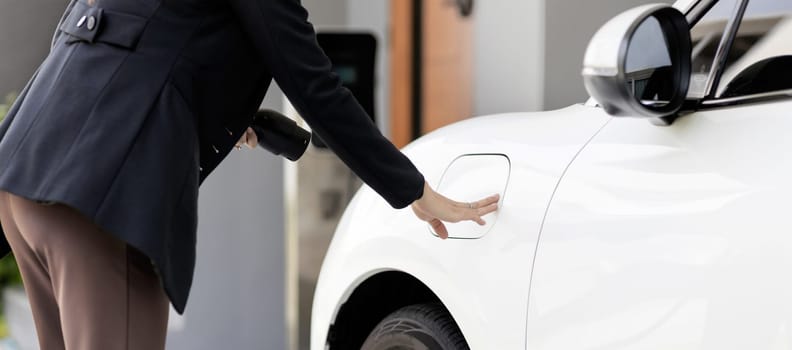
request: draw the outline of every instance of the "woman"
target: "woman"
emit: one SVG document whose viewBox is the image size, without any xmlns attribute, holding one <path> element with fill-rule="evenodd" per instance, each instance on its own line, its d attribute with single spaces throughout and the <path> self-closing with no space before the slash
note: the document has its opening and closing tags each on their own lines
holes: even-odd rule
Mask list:
<svg viewBox="0 0 792 350">
<path fill-rule="evenodd" d="M 395 208 L 411 207 L 419 219 L 429 222 L 442 239 L 448 236 L 442 221 L 472 220 L 484 224 L 480 217 L 497 209 L 497 195 L 474 203 L 456 203 L 434 192 L 410 161 L 380 134 L 362 108 L 331 71 L 330 63 L 317 44 L 314 31 L 299 0 L 99 0 L 70 2 L 54 38 L 50 52 L 0 126 L 0 223 L 20 266 L 43 349 L 163 349 L 169 301 L 183 313 L 194 273 L 198 186 L 237 143 L 253 146 L 257 143 L 248 125 L 274 78 L 301 115 L 346 164 Z"/>
</svg>

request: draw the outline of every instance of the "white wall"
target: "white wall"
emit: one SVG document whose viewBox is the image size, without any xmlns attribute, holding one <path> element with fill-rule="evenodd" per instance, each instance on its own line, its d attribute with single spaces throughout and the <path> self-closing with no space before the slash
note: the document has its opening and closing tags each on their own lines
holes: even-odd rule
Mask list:
<svg viewBox="0 0 792 350">
<path fill-rule="evenodd" d="M 475 2 L 474 17 L 474 115 L 478 116 L 497 113 L 540 110 L 543 106 L 544 57 L 543 53 L 544 39 L 544 1 L 536 0 L 482 0 Z"/>
<path fill-rule="evenodd" d="M 572 0 L 482 0 L 475 2 L 474 47 L 474 82 L 475 116 L 506 112 L 547 110 L 585 101 L 588 96 L 583 86 L 580 73 L 584 51 L 591 36 L 606 21 L 622 11 L 634 6 L 652 2 L 671 2 L 667 0 L 599 0 L 588 1 Z"/>
<path fill-rule="evenodd" d="M 347 20 L 348 0 L 302 0 L 301 2 L 305 8 L 309 11 L 309 20 L 317 30 L 330 27 L 343 27 Z"/>
<path fill-rule="evenodd" d="M 545 7 L 544 16 L 546 20 L 545 28 L 546 32 L 545 44 L 543 52 L 545 64 L 544 96 L 543 109 L 549 110 L 564 107 L 572 104 L 585 102 L 588 96 L 583 84 L 581 74 L 583 56 L 588 43 L 593 34 L 608 20 L 623 11 L 642 4 L 662 2 L 670 3 L 670 0 L 595 0 L 591 1 L 569 0 L 545 0 Z"/>
</svg>

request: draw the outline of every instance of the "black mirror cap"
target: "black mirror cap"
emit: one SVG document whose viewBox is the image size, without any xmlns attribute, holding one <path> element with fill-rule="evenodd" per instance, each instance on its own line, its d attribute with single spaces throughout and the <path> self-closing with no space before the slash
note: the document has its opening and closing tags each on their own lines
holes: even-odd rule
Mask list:
<svg viewBox="0 0 792 350">
<path fill-rule="evenodd" d="M 311 133 L 297 125 L 295 121 L 273 110 L 259 110 L 255 115 L 250 125 L 256 134 L 258 139 L 258 145 L 276 155 L 280 155 L 292 161 L 297 161 L 305 152 L 310 142 L 311 137 Z"/>
<path fill-rule="evenodd" d="M 594 36 L 589 44 L 584 61 L 583 78 L 585 87 L 588 92 L 609 115 L 617 116 L 660 118 L 675 115 L 684 104 L 689 86 L 691 71 L 691 52 L 692 48 L 689 25 L 686 18 L 680 11 L 666 4 L 654 4 L 641 6 L 624 12 L 605 24 Z M 656 18 L 666 39 L 672 68 L 668 77 L 675 88 L 673 94 L 668 103 L 662 106 L 648 106 L 641 103 L 628 88 L 625 66 L 630 42 L 638 27 L 649 17 Z M 591 57 L 602 54 L 614 56 L 605 58 Z M 602 52 L 604 48 L 616 52 Z"/>
</svg>

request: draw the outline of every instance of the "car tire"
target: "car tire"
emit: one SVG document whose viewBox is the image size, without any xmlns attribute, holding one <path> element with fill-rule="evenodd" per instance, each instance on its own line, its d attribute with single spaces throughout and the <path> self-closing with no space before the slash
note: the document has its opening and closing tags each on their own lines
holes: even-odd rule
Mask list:
<svg viewBox="0 0 792 350">
<path fill-rule="evenodd" d="M 372 331 L 360 349 L 364 350 L 470 350 L 456 323 L 446 309 L 441 304 L 433 303 L 407 306 L 392 313 L 383 319 Z"/>
</svg>

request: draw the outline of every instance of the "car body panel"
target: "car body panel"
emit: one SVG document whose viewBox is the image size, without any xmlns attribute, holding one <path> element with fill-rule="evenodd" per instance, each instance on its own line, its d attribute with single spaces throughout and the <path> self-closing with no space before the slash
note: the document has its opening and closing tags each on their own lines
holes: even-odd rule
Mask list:
<svg viewBox="0 0 792 350">
<path fill-rule="evenodd" d="M 792 218 L 790 211 L 792 167 L 792 141 L 790 137 L 792 101 L 785 100 L 701 111 L 681 118 L 669 127 L 659 127 L 637 118 L 615 118 L 582 151 L 563 178 L 549 208 L 536 257 L 529 304 L 527 348 L 533 350 L 566 349 L 771 349 L 792 347 L 792 282 L 786 277 L 792 269 Z"/>
<path fill-rule="evenodd" d="M 476 118 L 441 129 L 411 144 L 404 150 L 432 186 L 436 187 L 444 171 L 453 160 L 464 154 L 483 153 L 507 155 L 511 164 L 511 172 L 507 190 L 501 201 L 498 220 L 489 233 L 478 239 L 456 239 L 440 240 L 429 232 L 426 224 L 415 217 L 410 208 L 394 210 L 365 185 L 353 199 L 341 220 L 324 262 L 317 286 L 313 306 L 311 347 L 316 350 L 324 348 L 328 330 L 342 304 L 364 279 L 384 271 L 403 271 L 420 280 L 434 292 L 448 308 L 473 349 L 508 349 L 523 348 L 525 339 L 525 318 L 531 267 L 542 220 L 555 187 L 568 165 L 583 146 L 611 118 L 599 108 L 575 105 L 558 111 L 539 113 L 523 113 Z M 474 193 L 484 181 L 469 184 Z M 482 276 L 474 280 L 469 276 Z"/>
</svg>

